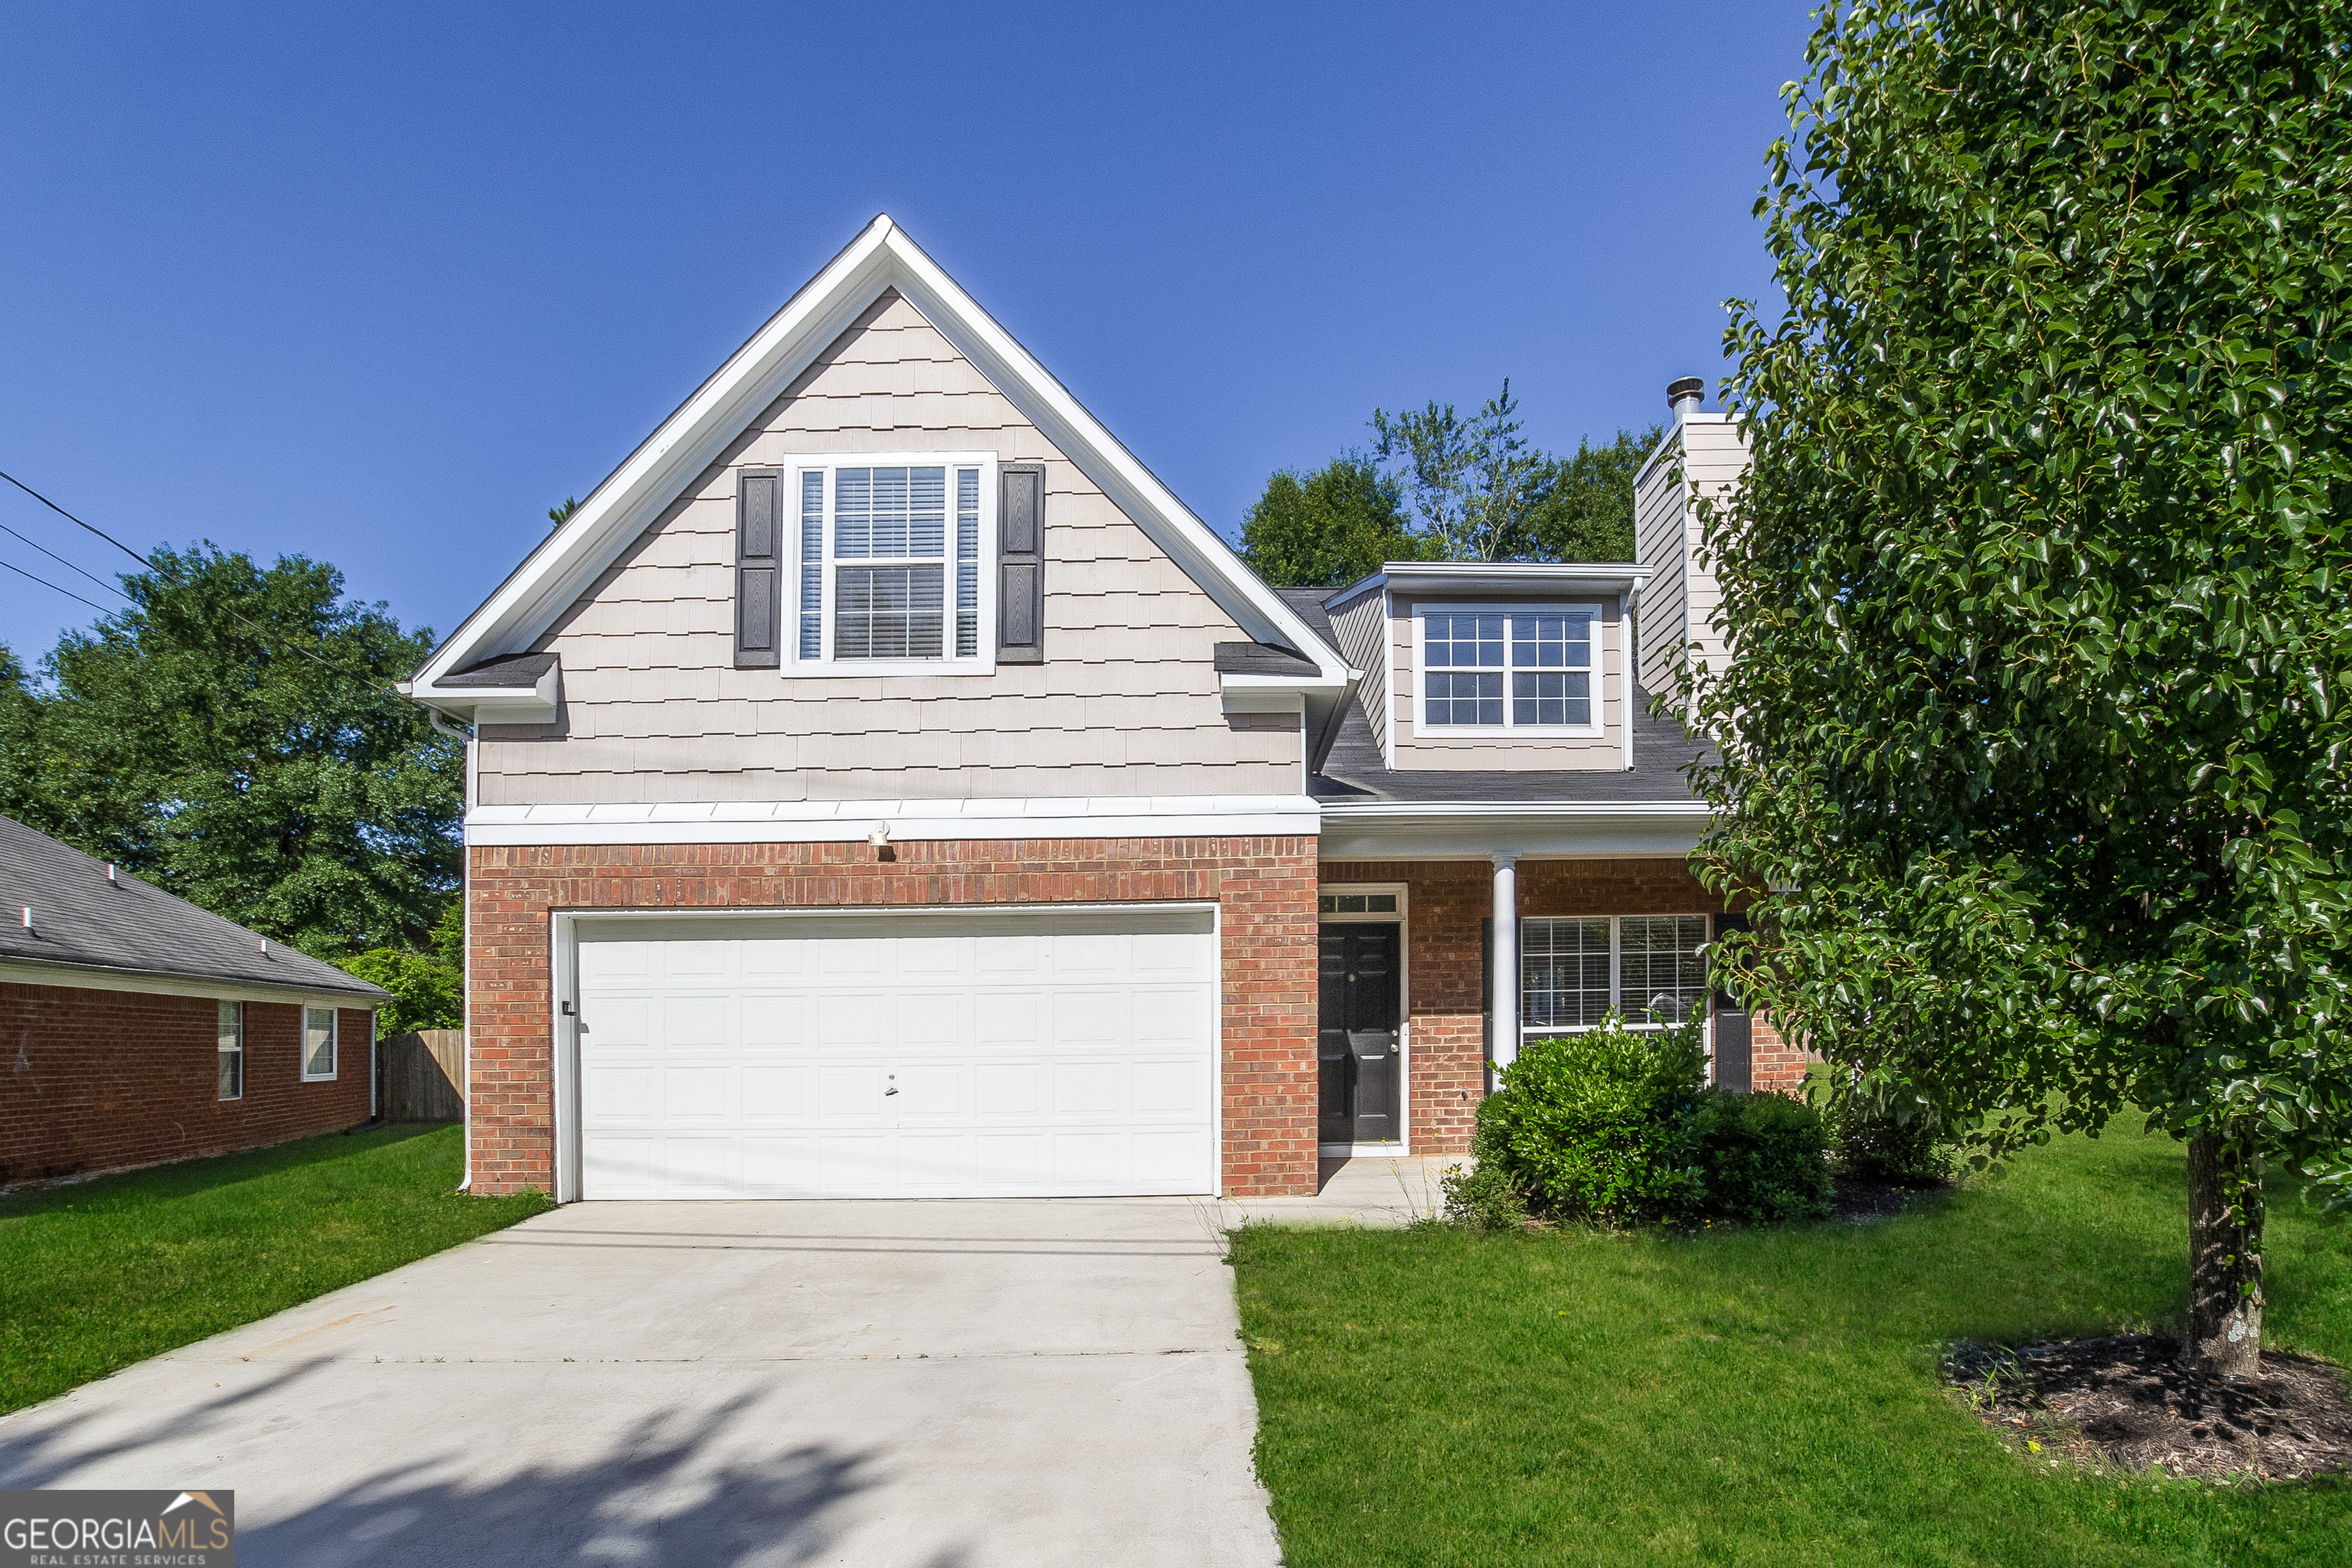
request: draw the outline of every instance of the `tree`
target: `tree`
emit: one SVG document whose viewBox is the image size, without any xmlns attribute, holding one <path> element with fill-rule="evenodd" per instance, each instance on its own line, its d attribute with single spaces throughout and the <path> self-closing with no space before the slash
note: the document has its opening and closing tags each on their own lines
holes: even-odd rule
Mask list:
<svg viewBox="0 0 2352 1568">
<path fill-rule="evenodd" d="M 2283 1163 L 2340 1189 L 2352 1178 L 2352 997 L 2346 981 L 2352 700 L 2345 428 L 2352 408 L 2352 9 L 2340 0 L 1857 0 L 1824 10 L 1759 205 L 1786 309 L 1735 305 L 1729 402 L 1751 437 L 1754 465 L 1738 496 L 1707 521 L 1734 659 L 1698 692 L 1696 716 L 1721 757 L 1696 777 L 1720 816 L 1703 851 L 1711 883 L 1758 894 L 1756 936 L 1725 942 L 1735 982 L 1896 1110 L 1969 1131 L 1989 1157 L 2136 1109 L 2188 1142 L 2191 1305 L 2183 1360 L 2215 1373 L 2259 1366 L 2263 1163 Z"/>
<path fill-rule="evenodd" d="M 380 1030 L 388 1033 L 462 1026 L 464 1020 L 464 914 L 462 896 L 449 897 L 433 930 L 429 952 L 415 952 L 378 946 L 340 961 L 339 966 L 355 976 L 384 988 L 394 999 L 376 1015 Z"/>
<path fill-rule="evenodd" d="M 1379 459 L 1397 465 L 1402 485 L 1420 518 L 1420 529 L 1433 558 L 1454 561 L 1499 561 L 1524 558 L 1532 544 L 1528 525 L 1545 496 L 1552 462 L 1522 436 L 1523 424 L 1507 376 L 1500 393 L 1466 419 L 1457 414 L 1454 404 L 1431 401 L 1421 410 L 1394 416 L 1376 407 L 1371 421 Z"/>
<path fill-rule="evenodd" d="M 209 545 L 152 556 L 158 570 L 123 575 L 133 606 L 63 637 L 44 665 L 50 689 L 40 700 L 41 793 L 57 835 L 243 925 L 327 958 L 373 946 L 419 946 L 457 884 L 463 753 L 391 686 L 430 650 L 430 632 L 404 633 L 383 607 L 345 601 L 340 573 L 302 557 L 283 557 L 269 570 Z"/>
<path fill-rule="evenodd" d="M 577 510 L 581 503 L 577 497 L 568 496 L 564 501 L 548 510 L 547 515 L 552 527 L 559 527 Z"/>
<path fill-rule="evenodd" d="M 1552 459 L 1525 529 L 1535 559 L 1576 562 L 1627 562 L 1636 559 L 1633 481 L 1643 464 L 1664 437 L 1664 426 L 1654 426 L 1638 433 L 1620 428 L 1612 441 L 1596 447 L 1582 439 L 1574 456 Z"/>
<path fill-rule="evenodd" d="M 0 813 L 45 832 L 53 821 L 40 788 L 42 772 L 39 752 L 40 704 L 37 696 L 26 685 L 25 667 L 12 650 L 0 644 Z"/>
<path fill-rule="evenodd" d="M 1340 586 L 1378 570 L 1383 561 L 1417 559 L 1422 549 L 1402 510 L 1399 483 L 1352 452 L 1309 475 L 1285 468 L 1272 476 L 1261 499 L 1252 508 L 1243 526 L 1243 557 L 1267 583 L 1284 586 Z"/>
</svg>

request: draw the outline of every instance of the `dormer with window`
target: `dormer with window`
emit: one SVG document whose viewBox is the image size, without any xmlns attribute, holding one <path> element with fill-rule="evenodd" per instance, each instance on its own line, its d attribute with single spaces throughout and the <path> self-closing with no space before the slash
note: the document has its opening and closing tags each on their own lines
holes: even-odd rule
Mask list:
<svg viewBox="0 0 2352 1568">
<path fill-rule="evenodd" d="M 1629 723 L 1633 683 L 1626 626 L 1647 571 L 1631 564 L 1392 563 L 1324 600 L 1334 633 L 1350 663 L 1367 672 L 1360 693 L 1385 767 L 1397 771 L 1537 771 L 1624 769 L 1633 765 Z"/>
</svg>

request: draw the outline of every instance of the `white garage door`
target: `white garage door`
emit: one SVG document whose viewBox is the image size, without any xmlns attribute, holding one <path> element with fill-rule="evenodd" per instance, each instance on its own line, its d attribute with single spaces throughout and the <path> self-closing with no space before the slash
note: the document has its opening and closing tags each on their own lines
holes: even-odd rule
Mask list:
<svg viewBox="0 0 2352 1568">
<path fill-rule="evenodd" d="M 590 1199 L 1200 1194 L 1213 1191 L 1215 1163 L 1214 1010 L 1218 989 L 1215 943 L 1207 911 L 665 919 L 582 924 L 576 961 L 581 1195 Z"/>
</svg>

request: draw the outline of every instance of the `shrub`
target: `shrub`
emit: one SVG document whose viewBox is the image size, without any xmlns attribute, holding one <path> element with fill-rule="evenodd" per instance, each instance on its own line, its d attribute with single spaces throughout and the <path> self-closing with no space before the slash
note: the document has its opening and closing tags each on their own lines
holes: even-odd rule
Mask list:
<svg viewBox="0 0 2352 1568">
<path fill-rule="evenodd" d="M 1920 1105 L 1897 1109 L 1875 1101 L 1849 1079 L 1833 1078 L 1813 1089 L 1832 1157 L 1843 1173 L 1859 1180 L 1895 1184 L 1939 1182 L 1950 1176 L 1958 1150 Z"/>
<path fill-rule="evenodd" d="M 1681 1217 L 1696 1210 L 1705 1196 L 1705 1180 L 1685 1114 L 1704 1081 L 1704 1048 L 1697 1027 L 1632 1032 L 1612 1016 L 1595 1030 L 1528 1041 L 1502 1076 L 1501 1086 L 1479 1107 L 1474 1147 L 1480 1169 L 1504 1177 L 1519 1192 L 1558 1215 L 1622 1224 Z"/>
<path fill-rule="evenodd" d="M 1453 1224 L 1479 1231 L 1501 1231 L 1517 1228 L 1527 1218 L 1526 1195 L 1500 1163 L 1479 1163 L 1448 1168 L 1441 1176 L 1445 1218 Z"/>
<path fill-rule="evenodd" d="M 1700 1152 L 1705 1179 L 1704 1205 L 1706 1212 L 1752 1223 L 1778 1223 L 1816 1216 L 1826 1212 L 1833 1185 L 1826 1157 L 1826 1136 L 1821 1115 L 1802 1100 L 1765 1092 L 1743 1094 L 1711 1088 L 1702 1092 L 1687 1114 L 1691 1135 Z"/>
</svg>

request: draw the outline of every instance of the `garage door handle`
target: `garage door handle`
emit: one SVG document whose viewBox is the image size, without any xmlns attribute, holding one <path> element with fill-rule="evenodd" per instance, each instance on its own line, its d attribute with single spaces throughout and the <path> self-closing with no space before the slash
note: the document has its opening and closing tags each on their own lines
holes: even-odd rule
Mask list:
<svg viewBox="0 0 2352 1568">
<path fill-rule="evenodd" d="M 885 1089 L 886 1096 L 890 1096 L 897 1095 L 899 1091 L 894 1087 Z"/>
</svg>

